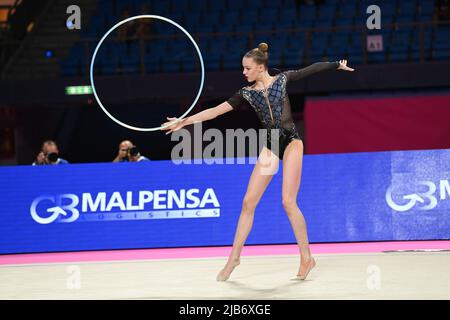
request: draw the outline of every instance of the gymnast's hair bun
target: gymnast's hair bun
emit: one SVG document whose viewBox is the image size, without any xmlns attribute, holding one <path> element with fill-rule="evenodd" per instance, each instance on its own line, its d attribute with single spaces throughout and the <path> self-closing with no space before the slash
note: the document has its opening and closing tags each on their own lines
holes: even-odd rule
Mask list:
<svg viewBox="0 0 450 320">
<path fill-rule="evenodd" d="M 268 44 L 263 42 L 258 45 L 258 49 L 264 53 L 266 53 L 268 50 Z"/>
</svg>

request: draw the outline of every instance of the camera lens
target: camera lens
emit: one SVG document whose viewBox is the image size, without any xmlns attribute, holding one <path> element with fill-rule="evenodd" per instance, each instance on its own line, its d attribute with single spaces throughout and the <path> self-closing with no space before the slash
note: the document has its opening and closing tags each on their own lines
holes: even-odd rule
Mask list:
<svg viewBox="0 0 450 320">
<path fill-rule="evenodd" d="M 57 162 L 58 158 L 58 154 L 54 152 L 50 153 L 47 156 L 48 161 L 52 163 Z"/>
<path fill-rule="evenodd" d="M 135 156 L 139 154 L 139 151 L 137 147 L 135 146 L 129 149 L 131 150 L 129 151 L 130 155 L 131 156 Z"/>
</svg>

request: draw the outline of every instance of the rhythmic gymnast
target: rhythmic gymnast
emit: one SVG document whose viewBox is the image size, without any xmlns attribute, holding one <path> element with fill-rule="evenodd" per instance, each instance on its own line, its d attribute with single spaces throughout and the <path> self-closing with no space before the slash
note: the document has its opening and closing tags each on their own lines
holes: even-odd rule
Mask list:
<svg viewBox="0 0 450 320">
<path fill-rule="evenodd" d="M 281 158 L 283 160 L 282 193 L 282 203 L 292 226 L 300 252 L 300 263 L 297 278 L 301 280 L 305 279 L 316 263 L 310 251 L 305 219 L 297 204 L 297 194 L 300 186 L 303 152 L 304 146 L 292 118 L 291 109 L 286 87 L 289 82 L 301 79 L 321 71 L 333 69 L 347 71 L 355 71 L 347 65 L 347 59 L 334 62 L 318 62 L 302 69 L 282 72 L 272 77 L 268 72 L 268 47 L 267 43 L 261 43 L 258 47 L 247 52 L 242 59 L 243 73 L 248 82 L 256 82 L 252 85 L 239 90 L 230 98 L 216 107 L 210 108 L 181 120 L 163 129 L 170 133 L 178 130 L 185 126 L 196 123 L 213 119 L 244 104 L 249 104 L 256 112 L 260 121 L 268 133 L 268 138 L 265 142 L 251 175 L 243 202 L 231 253 L 225 266 L 217 276 L 217 281 L 227 281 L 235 267 L 239 265 L 241 252 L 253 224 L 255 209 L 265 190 L 271 180 Z M 272 130 L 276 132 L 278 148 L 271 147 L 275 140 L 271 140 Z M 168 121 L 162 125 L 167 125 L 178 118 L 167 117 Z M 268 164 L 273 170 L 268 171 Z"/>
</svg>

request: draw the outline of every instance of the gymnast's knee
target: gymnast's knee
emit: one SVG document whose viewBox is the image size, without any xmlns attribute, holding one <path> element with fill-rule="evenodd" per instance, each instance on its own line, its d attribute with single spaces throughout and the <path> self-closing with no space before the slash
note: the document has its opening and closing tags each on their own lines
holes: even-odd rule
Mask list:
<svg viewBox="0 0 450 320">
<path fill-rule="evenodd" d="M 296 198 L 291 196 L 284 196 L 283 194 L 282 200 L 282 204 L 285 210 L 288 214 L 294 211 L 297 207 L 297 205 Z"/>
<path fill-rule="evenodd" d="M 242 205 L 242 212 L 245 213 L 253 213 L 255 209 L 257 204 L 257 200 L 254 197 L 246 195 L 243 200 Z"/>
</svg>

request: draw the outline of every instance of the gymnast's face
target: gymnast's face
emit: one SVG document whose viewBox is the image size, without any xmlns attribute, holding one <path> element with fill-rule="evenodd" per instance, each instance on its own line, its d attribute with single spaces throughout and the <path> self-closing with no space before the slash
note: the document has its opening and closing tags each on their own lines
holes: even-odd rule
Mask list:
<svg viewBox="0 0 450 320">
<path fill-rule="evenodd" d="M 257 64 L 254 60 L 253 58 L 248 58 L 244 57 L 242 60 L 243 70 L 243 74 L 246 78 L 248 82 L 252 82 L 257 80 L 261 78 L 265 70 L 265 66 L 262 64 Z"/>
</svg>

